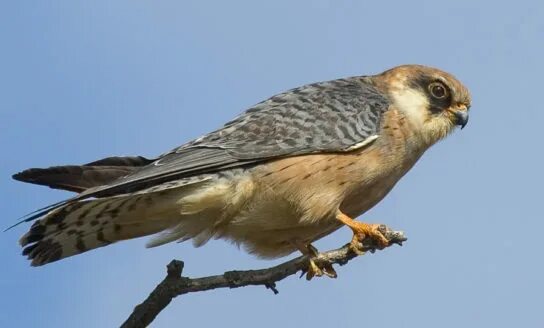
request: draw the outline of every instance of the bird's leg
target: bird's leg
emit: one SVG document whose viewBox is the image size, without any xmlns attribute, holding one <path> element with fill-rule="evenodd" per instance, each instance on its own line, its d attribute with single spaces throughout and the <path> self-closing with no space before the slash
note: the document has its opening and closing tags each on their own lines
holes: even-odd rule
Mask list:
<svg viewBox="0 0 544 328">
<path fill-rule="evenodd" d="M 388 246 L 389 242 L 379 230 L 380 224 L 369 224 L 364 222 L 360 222 L 353 219 L 348 216 L 339 210 L 338 210 L 335 218 L 350 228 L 353 232 L 353 237 L 350 243 L 350 247 L 354 253 L 361 255 L 364 253 L 360 248 L 360 243 L 366 238 L 371 238 L 377 243 L 380 248 L 384 248 Z"/>
<path fill-rule="evenodd" d="M 338 277 L 336 272 L 330 263 L 325 264 L 321 264 L 321 266 L 318 266 L 315 261 L 319 254 L 318 250 L 311 244 L 304 243 L 299 240 L 294 240 L 293 243 L 301 253 L 309 258 L 309 265 L 306 272 L 306 279 L 311 280 L 315 276 L 319 277 L 324 274 L 329 277 L 334 278 Z"/>
</svg>

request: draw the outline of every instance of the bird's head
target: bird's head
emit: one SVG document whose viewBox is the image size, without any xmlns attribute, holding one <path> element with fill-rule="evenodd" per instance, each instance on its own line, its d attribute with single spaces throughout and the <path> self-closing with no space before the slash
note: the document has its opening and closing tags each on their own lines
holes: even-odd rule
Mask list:
<svg viewBox="0 0 544 328">
<path fill-rule="evenodd" d="M 405 115 L 418 132 L 423 142 L 429 146 L 448 135 L 457 126 L 464 127 L 468 121 L 468 113 L 471 103 L 471 99 L 468 89 L 451 74 L 434 68 L 418 65 L 404 65 L 396 67 L 376 76 L 388 95 L 394 107 Z"/>
</svg>

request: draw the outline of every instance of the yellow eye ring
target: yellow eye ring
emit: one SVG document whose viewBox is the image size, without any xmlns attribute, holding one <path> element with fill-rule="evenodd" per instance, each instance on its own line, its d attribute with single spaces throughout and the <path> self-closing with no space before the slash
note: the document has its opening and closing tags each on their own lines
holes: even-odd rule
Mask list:
<svg viewBox="0 0 544 328">
<path fill-rule="evenodd" d="M 443 83 L 439 82 L 434 82 L 430 84 L 428 88 L 430 93 L 434 98 L 439 99 L 443 99 L 447 97 L 448 95 L 448 90 L 447 88 Z"/>
</svg>

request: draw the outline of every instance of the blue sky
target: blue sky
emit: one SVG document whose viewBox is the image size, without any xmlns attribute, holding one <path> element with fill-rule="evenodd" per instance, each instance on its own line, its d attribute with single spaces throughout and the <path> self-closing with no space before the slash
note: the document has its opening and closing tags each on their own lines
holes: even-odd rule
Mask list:
<svg viewBox="0 0 544 328">
<path fill-rule="evenodd" d="M 47 2 L 11 1 L 0 4 L 0 117 L 2 226 L 8 226 L 28 211 L 70 196 L 66 193 L 11 181 L 11 174 L 29 167 L 82 163 L 112 155 L 142 155 L 152 157 L 220 126 L 244 109 L 276 93 L 306 83 L 355 75 L 373 74 L 399 64 L 418 63 L 439 67 L 453 73 L 469 87 L 474 97 L 469 126 L 432 148 L 384 200 L 364 216 L 367 221 L 384 223 L 405 231 L 410 240 L 405 245 L 363 257 L 338 270 L 339 279 L 318 279 L 311 282 L 292 277 L 278 284 L 279 296 L 259 286 L 186 295 L 175 300 L 155 321 L 152 327 L 188 326 L 295 327 L 335 325 L 341 327 L 543 327 L 542 306 L 544 267 L 541 238 L 544 222 L 541 206 L 544 177 L 542 86 L 544 47 L 544 5 L 535 1 L 502 2 L 450 1 L 272 1 L 67 1 Z M 173 258 L 185 260 L 185 273 L 193 277 L 220 273 L 226 270 L 267 267 L 279 261 L 260 261 L 219 240 L 195 250 L 190 244 L 173 244 L 153 249 L 144 249 L 145 239 L 120 243 L 40 268 L 31 268 L 21 255 L 16 241 L 29 226 L 21 226 L 0 235 L 0 245 L 3 267 L 0 274 L 0 327 L 102 327 L 119 325 L 165 275 L 164 266 Z M 350 237 L 349 229 L 342 229 L 315 244 L 322 250 L 343 245 Z"/>
</svg>

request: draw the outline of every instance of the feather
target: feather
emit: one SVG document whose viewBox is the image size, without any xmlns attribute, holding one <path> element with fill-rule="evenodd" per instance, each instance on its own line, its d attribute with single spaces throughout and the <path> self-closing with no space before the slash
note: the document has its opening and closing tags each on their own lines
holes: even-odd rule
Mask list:
<svg viewBox="0 0 544 328">
<path fill-rule="evenodd" d="M 78 165 L 56 166 L 43 169 L 41 168 L 32 168 L 13 175 L 14 179 L 20 181 L 47 186 L 54 189 L 59 189 L 77 192 L 81 192 L 92 187 L 96 187 L 110 183 L 116 179 L 134 172 L 137 169 L 154 161 L 141 157 L 109 157 L 104 159 L 83 165 Z"/>
<path fill-rule="evenodd" d="M 208 181 L 209 177 L 198 177 L 170 182 L 145 190 L 129 194 L 89 200 L 73 201 L 59 206 L 47 212 L 44 217 L 35 222 L 27 233 L 20 238 L 20 244 L 24 247 L 23 252 L 31 261 L 32 266 L 39 266 L 78 254 L 122 240 L 154 234 L 175 226 L 179 223 L 182 218 L 179 210 L 180 206 L 177 202 L 182 197 L 193 192 L 197 188 Z"/>
</svg>

